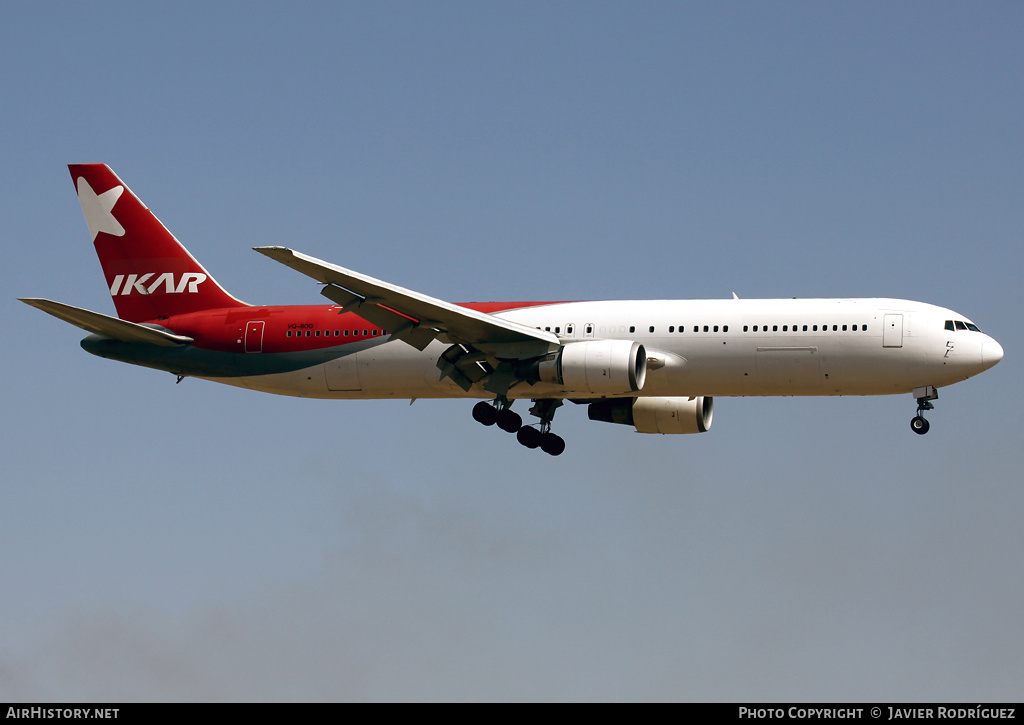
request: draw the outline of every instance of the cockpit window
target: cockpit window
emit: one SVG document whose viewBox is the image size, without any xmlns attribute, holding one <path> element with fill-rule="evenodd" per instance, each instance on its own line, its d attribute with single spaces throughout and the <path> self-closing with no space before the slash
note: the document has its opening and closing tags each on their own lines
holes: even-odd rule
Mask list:
<svg viewBox="0 0 1024 725">
<path fill-rule="evenodd" d="M 944 329 L 950 331 L 960 331 L 967 330 L 981 333 L 980 327 L 970 322 L 959 320 L 946 320 L 945 323 Z"/>
</svg>

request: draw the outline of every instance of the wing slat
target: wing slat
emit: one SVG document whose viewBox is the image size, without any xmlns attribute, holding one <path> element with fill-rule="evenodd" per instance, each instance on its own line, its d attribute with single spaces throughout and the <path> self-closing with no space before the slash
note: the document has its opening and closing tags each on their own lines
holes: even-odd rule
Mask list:
<svg viewBox="0 0 1024 725">
<path fill-rule="evenodd" d="M 452 342 L 482 347 L 528 344 L 522 349 L 537 350 L 537 344 L 559 346 L 559 340 L 554 334 L 440 300 L 340 267 L 281 246 L 254 247 L 253 249 L 330 287 L 323 291 L 326 296 L 372 322 L 379 313 L 386 311 L 379 319 L 394 319 L 396 312 L 414 323 L 411 329 L 400 323 L 381 324 L 386 329 L 399 331 L 398 337 L 419 348 L 429 343 L 429 329 L 437 330 Z M 401 335 L 402 331 L 413 334 Z"/>
</svg>

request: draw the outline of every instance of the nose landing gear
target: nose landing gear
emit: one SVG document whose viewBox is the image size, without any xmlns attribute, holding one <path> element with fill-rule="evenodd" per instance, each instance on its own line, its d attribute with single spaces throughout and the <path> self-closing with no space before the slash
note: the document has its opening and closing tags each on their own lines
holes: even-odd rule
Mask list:
<svg viewBox="0 0 1024 725">
<path fill-rule="evenodd" d="M 938 390 L 932 386 L 926 386 L 921 388 L 916 388 L 913 392 L 918 404 L 917 414 L 911 421 L 911 429 L 916 433 L 920 435 L 926 434 L 930 428 L 930 423 L 924 418 L 923 413 L 929 410 L 933 410 L 934 406 L 931 401 L 938 398 Z"/>
</svg>

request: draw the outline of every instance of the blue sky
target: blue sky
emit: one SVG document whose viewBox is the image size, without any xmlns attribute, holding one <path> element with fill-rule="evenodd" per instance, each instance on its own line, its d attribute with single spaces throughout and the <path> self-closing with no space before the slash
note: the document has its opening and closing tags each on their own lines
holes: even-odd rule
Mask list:
<svg viewBox="0 0 1024 725">
<path fill-rule="evenodd" d="M 725 700 L 1019 700 L 1024 679 L 1024 550 L 1020 395 L 1024 192 L 1024 8 L 1018 3 L 170 3 L 34 3 L 0 5 L 0 127 L 4 131 L 2 308 L 9 333 L 2 388 L 0 525 L 0 700 L 596 699 Z M 1006 359 L 981 377 L 941 391 L 928 436 L 911 434 L 912 398 L 719 399 L 709 434 L 664 438 L 591 422 L 572 405 L 555 418 L 568 452 L 553 460 L 473 422 L 464 401 L 335 402 L 277 398 L 104 361 L 79 349 L 80 332 L 15 301 L 31 295 L 113 312 L 65 164 L 108 162 L 231 293 L 253 303 L 316 303 L 317 285 L 249 250 L 278 243 L 447 300 L 887 296 L 934 303 L 960 311 L 1002 342 Z"/>
</svg>

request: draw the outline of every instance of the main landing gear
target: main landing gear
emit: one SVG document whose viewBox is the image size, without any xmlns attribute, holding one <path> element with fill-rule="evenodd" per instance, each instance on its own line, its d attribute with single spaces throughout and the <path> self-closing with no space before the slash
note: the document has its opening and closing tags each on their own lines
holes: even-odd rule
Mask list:
<svg viewBox="0 0 1024 725">
<path fill-rule="evenodd" d="M 913 393 L 918 402 L 917 414 L 911 421 L 911 429 L 916 433 L 920 435 L 926 434 L 930 430 L 930 425 L 927 419 L 923 415 L 924 411 L 933 410 L 934 406 L 931 401 L 938 398 L 938 390 L 932 386 L 924 386 L 926 387 L 914 389 Z"/>
<path fill-rule="evenodd" d="M 529 449 L 539 448 L 550 455 L 557 456 L 565 450 L 565 443 L 563 439 L 550 431 L 555 409 L 563 404 L 561 400 L 553 399 L 536 400 L 530 410 L 531 414 L 540 418 L 539 427 L 524 426 L 521 417 L 511 409 L 511 402 L 503 396 L 499 396 L 492 402 L 480 401 L 474 407 L 472 413 L 474 419 L 486 426 L 495 425 L 507 432 L 516 434 L 518 442 Z"/>
</svg>

